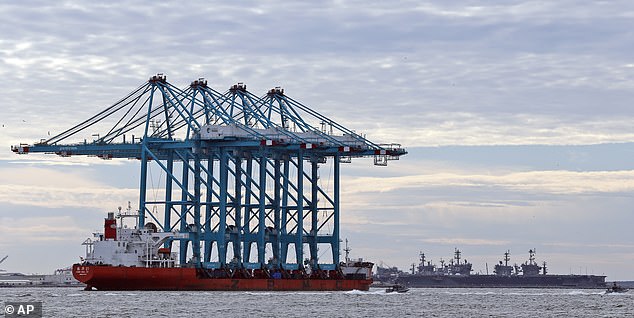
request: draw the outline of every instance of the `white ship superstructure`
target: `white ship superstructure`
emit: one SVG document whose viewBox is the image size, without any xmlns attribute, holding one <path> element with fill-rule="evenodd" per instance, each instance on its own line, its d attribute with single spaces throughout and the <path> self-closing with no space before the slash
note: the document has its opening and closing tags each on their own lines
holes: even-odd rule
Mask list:
<svg viewBox="0 0 634 318">
<path fill-rule="evenodd" d="M 88 239 L 82 244 L 86 246 L 86 256 L 83 262 L 87 264 L 139 267 L 173 267 L 177 266 L 178 253 L 172 252 L 170 248 L 164 246 L 168 240 L 182 236 L 182 234 L 171 232 L 157 232 L 156 227 L 151 223 L 146 224 L 143 229 L 133 228 L 129 228 L 123 225 L 123 218 L 128 217 L 136 217 L 136 215 L 130 213 L 128 208 L 128 213 L 122 214 L 120 211 L 117 217 L 120 221 L 118 226 L 113 212 L 108 213 L 108 217 L 104 220 L 104 233 L 94 233 L 94 239 Z"/>
</svg>

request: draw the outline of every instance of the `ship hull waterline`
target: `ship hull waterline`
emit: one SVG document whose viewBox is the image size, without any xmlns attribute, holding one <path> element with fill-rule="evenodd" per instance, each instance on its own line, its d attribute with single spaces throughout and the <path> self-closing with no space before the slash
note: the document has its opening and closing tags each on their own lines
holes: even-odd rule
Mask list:
<svg viewBox="0 0 634 318">
<path fill-rule="evenodd" d="M 585 275 L 544 275 L 527 277 L 519 276 L 509 277 L 489 275 L 472 275 L 470 276 L 413 276 L 401 277 L 396 280 L 397 283 L 402 284 L 408 287 L 423 288 L 551 288 L 574 289 L 606 289 L 605 276 Z"/>
<path fill-rule="evenodd" d="M 292 279 L 236 278 L 198 278 L 195 268 L 159 268 L 87 265 L 74 264 L 73 269 L 73 276 L 81 282 L 86 284 L 88 289 L 94 288 L 102 291 L 125 290 L 178 290 L 231 291 L 342 291 L 357 290 L 368 291 L 373 279 Z"/>
</svg>

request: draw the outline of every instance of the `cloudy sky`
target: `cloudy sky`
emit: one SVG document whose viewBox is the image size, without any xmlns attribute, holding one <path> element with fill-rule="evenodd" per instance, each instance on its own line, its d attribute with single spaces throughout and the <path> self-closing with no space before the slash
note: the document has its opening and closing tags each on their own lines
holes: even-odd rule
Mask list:
<svg viewBox="0 0 634 318">
<path fill-rule="evenodd" d="M 74 263 L 84 251 L 79 244 L 101 225 L 104 212 L 137 200 L 138 161 L 103 161 L 93 158 L 59 158 L 42 155 L 17 156 L 10 152 L 10 144 L 31 143 L 66 129 L 114 103 L 158 72 L 166 73 L 171 84 L 182 86 L 203 76 L 220 92 L 237 82 L 247 82 L 250 91 L 259 95 L 274 86 L 283 86 L 287 94 L 376 142 L 398 142 L 410 153 L 387 167 L 374 167 L 369 159 L 344 166 L 342 236 L 350 238 L 354 255 L 405 268 L 415 261 L 420 250 L 435 262 L 450 258 L 455 247 L 482 272 L 510 248 L 513 262 L 525 262 L 529 248 L 536 248 L 538 261 L 547 261 L 551 273 L 588 273 L 608 275 L 608 279 L 634 279 L 631 270 L 634 259 L 634 133 L 632 103 L 634 92 L 634 4 L 630 1 L 486 1 L 347 1 L 282 3 L 275 1 L 216 3 L 207 1 L 165 2 L 146 1 L 94 3 L 35 1 L 1 2 L 0 13 L 0 150 L 0 257 L 8 253 L 3 270 L 44 273 Z"/>
</svg>

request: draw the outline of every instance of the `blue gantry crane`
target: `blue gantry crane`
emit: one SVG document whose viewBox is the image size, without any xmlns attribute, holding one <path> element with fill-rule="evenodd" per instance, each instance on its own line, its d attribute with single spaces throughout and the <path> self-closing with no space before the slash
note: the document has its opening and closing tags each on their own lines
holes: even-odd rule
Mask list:
<svg viewBox="0 0 634 318">
<path fill-rule="evenodd" d="M 356 157 L 373 157 L 375 165 L 384 165 L 407 152 L 397 144 L 376 144 L 286 95 L 281 87 L 273 88 L 261 97 L 248 92 L 243 82 L 233 85 L 224 93 L 214 90 L 202 77 L 185 88 L 179 88 L 169 83 L 164 74 L 157 74 L 116 103 L 66 131 L 32 145 L 11 146 L 15 154 L 50 153 L 65 157 L 78 155 L 95 156 L 103 159 L 132 158 L 140 161 L 138 226 L 152 226 L 161 231 L 181 233 L 172 240 L 178 240 L 180 263 L 210 269 L 235 268 L 254 269 L 300 269 L 308 265 L 313 269 L 334 270 L 340 262 L 340 165 Z M 151 197 L 152 178 L 148 173 L 153 168 L 162 172 L 161 197 Z M 331 163 L 334 176 L 328 184 L 319 181 L 319 166 Z M 319 246 L 331 250 L 330 256 L 319 255 Z"/>
</svg>

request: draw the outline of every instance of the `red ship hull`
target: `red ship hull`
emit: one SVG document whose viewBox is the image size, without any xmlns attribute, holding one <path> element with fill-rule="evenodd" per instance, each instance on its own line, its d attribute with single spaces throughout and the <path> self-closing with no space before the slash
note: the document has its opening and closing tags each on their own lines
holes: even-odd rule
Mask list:
<svg viewBox="0 0 634 318">
<path fill-rule="evenodd" d="M 290 278 L 271 279 L 261 278 L 200 278 L 195 268 L 160 268 L 86 265 L 74 264 L 73 269 L 73 276 L 81 282 L 87 284 L 87 288 L 95 288 L 99 290 L 195 290 L 218 291 L 329 291 L 368 290 L 373 279 L 302 278 L 298 279 Z"/>
</svg>

